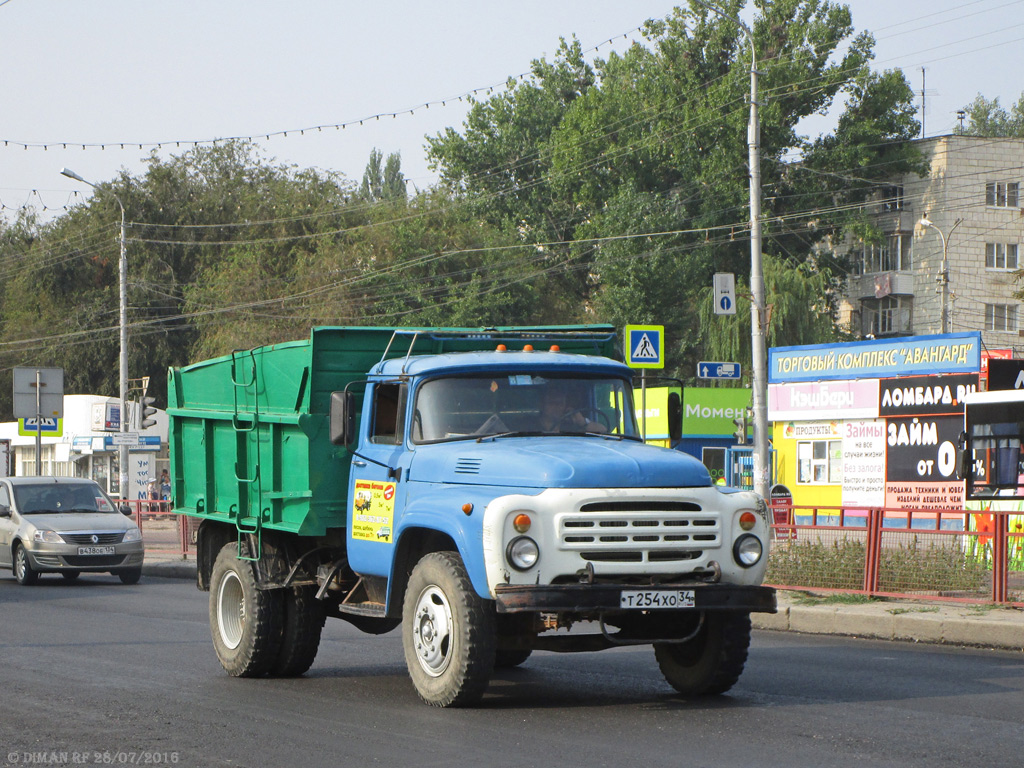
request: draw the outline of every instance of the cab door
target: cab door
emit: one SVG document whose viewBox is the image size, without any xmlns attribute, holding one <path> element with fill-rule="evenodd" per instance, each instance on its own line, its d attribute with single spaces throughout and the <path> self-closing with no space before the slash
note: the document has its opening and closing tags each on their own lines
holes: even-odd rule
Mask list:
<svg viewBox="0 0 1024 768">
<path fill-rule="evenodd" d="M 396 531 L 404 506 L 406 496 L 404 482 L 409 461 L 404 438 L 407 385 L 404 381 L 374 383 L 368 388 L 363 423 L 368 425 L 365 435 L 353 457 L 350 475 L 348 504 L 349 510 L 348 551 L 349 564 L 355 572 L 368 575 L 385 576 L 390 574 Z"/>
</svg>

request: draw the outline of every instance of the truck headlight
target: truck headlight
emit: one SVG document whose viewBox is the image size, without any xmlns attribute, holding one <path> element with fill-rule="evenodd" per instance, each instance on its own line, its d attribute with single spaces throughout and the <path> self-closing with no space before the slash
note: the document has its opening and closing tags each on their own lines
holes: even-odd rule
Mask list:
<svg viewBox="0 0 1024 768">
<path fill-rule="evenodd" d="M 534 566 L 539 561 L 539 550 L 538 546 L 534 540 L 526 536 L 520 536 L 509 542 L 506 551 L 506 558 L 513 568 L 522 571 L 528 570 Z"/>
<path fill-rule="evenodd" d="M 733 547 L 733 552 L 734 560 L 741 566 L 747 568 L 751 567 L 760 561 L 763 553 L 763 546 L 760 540 L 755 536 L 751 534 L 745 534 L 736 540 Z"/>
</svg>

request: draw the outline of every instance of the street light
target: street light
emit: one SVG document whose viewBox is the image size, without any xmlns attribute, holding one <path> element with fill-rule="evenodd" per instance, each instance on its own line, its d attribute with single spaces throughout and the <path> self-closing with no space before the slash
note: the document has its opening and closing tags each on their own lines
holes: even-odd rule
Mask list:
<svg viewBox="0 0 1024 768">
<path fill-rule="evenodd" d="M 702 0 L 695 0 L 698 4 L 738 25 L 749 41 L 751 53 L 750 76 L 750 112 L 748 128 L 749 200 L 751 227 L 751 278 L 752 405 L 754 433 L 753 440 L 753 474 L 754 490 L 763 498 L 767 498 L 770 491 L 770 474 L 767 411 L 767 361 L 766 338 L 767 315 L 762 260 L 761 197 L 761 179 L 759 153 L 759 141 L 758 88 L 755 45 L 751 29 L 741 20 Z"/>
<path fill-rule="evenodd" d="M 125 218 L 125 208 L 119 197 L 111 189 L 110 193 L 117 202 L 121 210 L 119 274 L 119 318 L 120 340 L 119 360 L 120 430 L 123 434 L 128 431 L 128 411 L 127 404 L 128 382 L 128 347 L 126 297 L 127 291 L 126 229 Z M 128 446 L 123 442 L 118 446 L 119 468 L 119 496 L 124 500 L 128 491 Z M 86 184 L 98 190 L 98 186 L 65 167 L 59 172 L 64 176 Z"/>
<path fill-rule="evenodd" d="M 942 287 L 941 310 L 941 334 L 949 333 L 948 310 L 949 288 L 948 259 L 948 238 L 941 228 L 934 224 L 926 214 L 919 221 L 920 225 L 927 228 L 933 228 L 939 233 L 942 245 L 942 265 L 939 279 Z M 963 218 L 958 218 L 953 225 L 949 232 L 949 238 L 959 225 L 963 222 Z"/>
</svg>

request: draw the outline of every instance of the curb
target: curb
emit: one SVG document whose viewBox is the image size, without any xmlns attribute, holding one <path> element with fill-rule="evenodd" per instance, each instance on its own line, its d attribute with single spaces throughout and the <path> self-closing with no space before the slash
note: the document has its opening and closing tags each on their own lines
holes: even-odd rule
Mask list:
<svg viewBox="0 0 1024 768">
<path fill-rule="evenodd" d="M 780 593 L 778 614 L 752 614 L 752 626 L 757 629 L 846 636 L 898 641 L 906 641 L 1024 651 L 1024 610 L 941 604 L 927 604 L 904 602 L 881 602 L 858 605 L 794 605 Z"/>
<path fill-rule="evenodd" d="M 171 560 L 144 561 L 142 571 L 143 575 L 149 577 L 170 578 L 195 581 L 197 570 L 196 562 L 192 560 L 177 559 Z"/>
</svg>

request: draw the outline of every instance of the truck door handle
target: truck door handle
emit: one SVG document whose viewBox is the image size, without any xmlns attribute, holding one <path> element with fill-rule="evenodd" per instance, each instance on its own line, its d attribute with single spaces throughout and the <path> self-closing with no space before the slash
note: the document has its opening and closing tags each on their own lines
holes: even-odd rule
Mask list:
<svg viewBox="0 0 1024 768">
<path fill-rule="evenodd" d="M 364 461 L 358 460 L 353 460 L 352 464 L 355 466 L 360 467 L 364 467 L 368 464 Z"/>
</svg>

